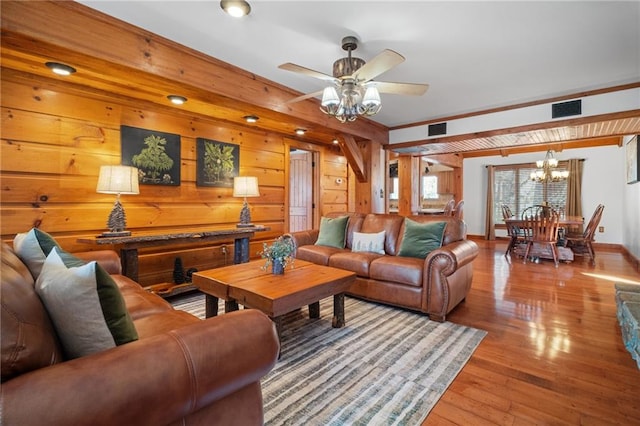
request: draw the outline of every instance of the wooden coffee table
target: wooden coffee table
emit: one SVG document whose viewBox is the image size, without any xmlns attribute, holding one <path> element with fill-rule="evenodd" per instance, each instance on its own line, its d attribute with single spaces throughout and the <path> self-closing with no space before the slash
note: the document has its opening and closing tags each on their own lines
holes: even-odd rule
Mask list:
<svg viewBox="0 0 640 426">
<path fill-rule="evenodd" d="M 296 259 L 292 268 L 288 267 L 283 275 L 273 275 L 270 270 L 262 270 L 263 259 L 251 262 L 239 264 L 193 273 L 193 284 L 202 292 L 206 294 L 206 317 L 216 316 L 218 312 L 218 299 L 225 299 L 225 312 L 238 310 L 238 303 L 250 308 L 258 309 L 270 317 L 275 322 L 279 337 L 281 335 L 282 315 L 308 305 L 310 318 L 319 318 L 319 301 L 330 296 L 334 296 L 334 313 L 332 325 L 335 329 L 345 325 L 344 306 L 344 293 L 355 280 L 355 273 L 331 267 L 323 266 Z"/>
</svg>

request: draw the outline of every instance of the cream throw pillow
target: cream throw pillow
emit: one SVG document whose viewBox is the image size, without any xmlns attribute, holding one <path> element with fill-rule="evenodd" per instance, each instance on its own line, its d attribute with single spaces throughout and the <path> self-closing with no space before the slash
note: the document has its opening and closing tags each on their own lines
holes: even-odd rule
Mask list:
<svg viewBox="0 0 640 426">
<path fill-rule="evenodd" d="M 384 230 L 378 233 L 364 233 L 354 232 L 353 237 L 352 252 L 371 252 L 381 254 L 385 254 L 384 248 L 385 238 L 385 232 Z"/>
</svg>

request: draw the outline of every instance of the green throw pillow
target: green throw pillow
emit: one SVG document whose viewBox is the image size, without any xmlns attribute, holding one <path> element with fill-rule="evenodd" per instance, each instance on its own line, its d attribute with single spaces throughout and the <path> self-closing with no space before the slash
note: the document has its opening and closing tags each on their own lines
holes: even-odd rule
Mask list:
<svg viewBox="0 0 640 426">
<path fill-rule="evenodd" d="M 318 245 L 333 247 L 341 249 L 345 248 L 346 236 L 346 229 L 349 218 L 349 216 L 341 216 L 343 217 L 333 218 L 322 217 L 321 220 L 318 239 L 315 244 Z"/>
<path fill-rule="evenodd" d="M 53 237 L 47 233 L 36 228 L 32 228 L 31 230 L 25 233 L 19 233 L 14 237 L 13 246 L 15 252 L 28 268 L 35 280 L 37 279 L 41 271 L 43 265 L 52 248 L 59 246 Z"/>
<path fill-rule="evenodd" d="M 405 217 L 405 227 L 402 241 L 398 256 L 409 257 L 426 258 L 430 252 L 442 246 L 442 244 L 446 222 L 434 222 L 420 223 Z"/>
<path fill-rule="evenodd" d="M 86 263 L 72 255 L 62 251 L 54 247 L 47 257 L 36 282 L 36 291 L 42 300 L 51 318 L 64 350 L 68 358 L 76 358 L 111 348 L 138 339 L 137 332 L 116 283 L 107 272 L 94 261 Z"/>
</svg>

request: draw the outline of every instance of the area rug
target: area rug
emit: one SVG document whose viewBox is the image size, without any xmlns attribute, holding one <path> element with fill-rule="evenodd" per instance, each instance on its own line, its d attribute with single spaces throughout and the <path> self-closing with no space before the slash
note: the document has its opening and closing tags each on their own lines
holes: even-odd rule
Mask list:
<svg viewBox="0 0 640 426">
<path fill-rule="evenodd" d="M 262 381 L 266 425 L 420 425 L 468 360 L 486 334 L 484 331 L 447 322 L 441 323 L 430 321 L 426 316 L 400 309 L 346 297 L 345 302 L 346 327 L 339 329 L 331 328 L 333 306 L 331 298 L 321 300 L 321 319 L 309 319 L 306 308 L 286 315 L 283 324 L 281 358 L 273 369 Z M 172 301 L 175 308 L 188 311 L 204 319 L 204 297 L 201 293 L 181 296 Z M 224 312 L 222 301 L 219 311 Z"/>
</svg>

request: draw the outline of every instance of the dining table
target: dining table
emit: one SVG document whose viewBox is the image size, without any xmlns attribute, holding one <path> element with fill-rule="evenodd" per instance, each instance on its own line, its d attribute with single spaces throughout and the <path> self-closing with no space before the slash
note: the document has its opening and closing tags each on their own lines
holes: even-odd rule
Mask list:
<svg viewBox="0 0 640 426">
<path fill-rule="evenodd" d="M 581 216 L 569 216 L 561 215 L 559 218 L 559 228 L 564 229 L 574 227 L 578 227 L 584 225 L 584 218 Z M 558 260 L 566 262 L 570 262 L 574 260 L 574 253 L 570 248 L 564 247 L 561 243 L 562 238 L 560 233 L 558 248 Z M 539 246 L 535 245 L 530 252 L 530 257 L 549 259 L 553 259 L 553 255 L 549 247 Z M 525 222 L 524 218 L 517 216 L 503 219 L 508 229 L 524 228 Z M 518 234 L 512 231 L 510 234 L 513 241 L 513 250 L 516 255 L 523 256 L 526 248 L 526 244 L 517 244 Z"/>
</svg>

